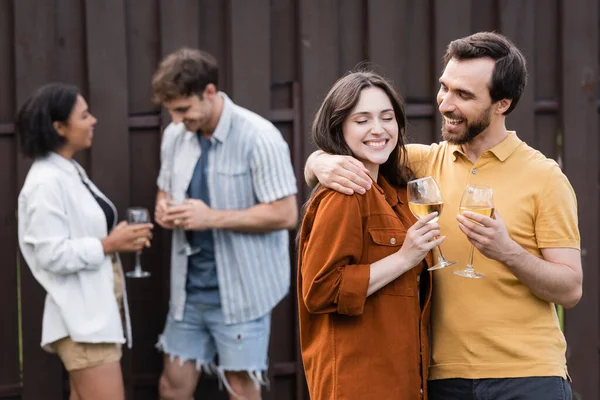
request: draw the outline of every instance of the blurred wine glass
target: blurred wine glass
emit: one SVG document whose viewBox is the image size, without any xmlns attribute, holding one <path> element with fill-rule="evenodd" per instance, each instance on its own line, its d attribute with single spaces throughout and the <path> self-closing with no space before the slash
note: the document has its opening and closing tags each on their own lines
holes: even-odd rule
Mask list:
<svg viewBox="0 0 600 400">
<path fill-rule="evenodd" d="M 130 207 L 126 211 L 127 220 L 129 224 L 144 224 L 150 222 L 150 216 L 149 212 L 146 208 L 138 207 Z M 142 269 L 141 262 L 141 249 L 135 253 L 135 265 L 134 270 L 126 272 L 126 276 L 130 278 L 146 278 L 151 276 L 151 273 Z"/>
</svg>

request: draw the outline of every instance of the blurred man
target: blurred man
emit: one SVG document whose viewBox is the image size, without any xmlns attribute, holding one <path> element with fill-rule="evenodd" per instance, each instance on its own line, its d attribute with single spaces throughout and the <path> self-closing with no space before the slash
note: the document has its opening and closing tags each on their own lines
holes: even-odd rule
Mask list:
<svg viewBox="0 0 600 400">
<path fill-rule="evenodd" d="M 182 48 L 163 59 L 153 79 L 154 100 L 166 108 L 173 119 L 163 134 L 155 220 L 164 228 L 173 229 L 171 264 L 171 294 L 169 316 L 157 346 L 164 352 L 164 367 L 160 382 L 161 399 L 191 399 L 202 370 L 216 372 L 232 398 L 260 399 L 260 385 L 266 383 L 267 355 L 272 310 L 289 289 L 290 263 L 287 231 L 297 225 L 296 185 L 287 144 L 278 130 L 269 121 L 235 104 L 223 93 L 218 91 L 218 67 L 214 58 L 205 52 Z M 218 353 L 218 366 L 212 362 Z"/>
</svg>

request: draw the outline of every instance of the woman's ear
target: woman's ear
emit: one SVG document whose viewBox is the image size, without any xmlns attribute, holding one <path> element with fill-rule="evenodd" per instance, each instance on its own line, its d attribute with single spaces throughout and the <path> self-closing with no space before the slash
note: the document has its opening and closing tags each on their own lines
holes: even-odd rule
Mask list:
<svg viewBox="0 0 600 400">
<path fill-rule="evenodd" d="M 65 135 L 65 126 L 62 122 L 58 121 L 54 121 L 52 124 L 55 130 L 59 136 L 64 137 Z"/>
</svg>

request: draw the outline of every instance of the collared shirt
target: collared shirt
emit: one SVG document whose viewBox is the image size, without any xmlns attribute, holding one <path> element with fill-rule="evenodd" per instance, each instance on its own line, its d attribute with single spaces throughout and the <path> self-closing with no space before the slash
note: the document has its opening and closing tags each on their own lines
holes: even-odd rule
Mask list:
<svg viewBox="0 0 600 400">
<path fill-rule="evenodd" d="M 423 381 L 427 378 L 430 299 L 429 283 L 432 272 L 424 271 L 423 289 L 426 295 L 422 311 L 419 303 L 417 279 L 423 267 L 420 262 L 367 298 L 371 264 L 399 251 L 403 244 L 408 230 L 416 221 L 409 209 L 406 199 L 406 188 L 394 188 L 380 176 L 376 185 L 364 195 L 347 196 L 323 187 L 311 200 L 302 223 L 298 259 L 298 294 L 300 339 L 307 380 L 311 399 L 419 399 L 424 388 Z M 427 255 L 426 262 L 431 265 L 431 256 Z M 356 367 L 358 359 L 363 368 Z"/>
<path fill-rule="evenodd" d="M 252 112 L 234 104 L 224 93 L 219 93 L 224 99 L 223 111 L 211 139 L 207 173 L 211 207 L 216 209 L 233 210 L 247 209 L 261 203 L 269 203 L 296 194 L 297 190 L 288 146 L 281 134 L 272 123 Z M 230 230 L 213 230 L 219 289 L 225 322 L 229 324 L 253 320 L 270 312 L 289 290 L 290 274 L 289 239 L 287 229 L 263 233 L 238 232 Z M 164 131 L 161 148 L 161 168 L 157 183 L 159 189 L 168 193 L 176 200 L 185 199 L 188 186 L 201 151 L 196 133 L 187 131 L 182 123 L 176 124 L 171 123 Z M 183 230 L 176 228 L 173 232 L 171 263 L 171 312 L 176 320 L 182 320 L 186 296 L 185 286 L 187 273 L 186 239 Z"/>
<path fill-rule="evenodd" d="M 109 256 L 105 254 L 100 240 L 107 236 L 106 216 L 90 191 L 110 205 L 116 222 L 116 208 L 87 177 L 84 170 L 74 161 L 70 161 L 55 153 L 37 160 L 32 164 L 18 199 L 18 235 L 20 249 L 34 277 L 47 292 L 42 323 L 42 347 L 51 352 L 50 343 L 68 336 L 75 342 L 102 343 L 125 343 L 121 316 L 114 292 L 114 277 L 113 264 Z M 131 344 L 129 315 L 126 293 L 123 288 L 123 301 L 128 339 Z"/>
<path fill-rule="evenodd" d="M 462 194 L 466 184 L 484 184 L 492 187 L 495 209 L 501 215 L 512 239 L 535 256 L 541 257 L 541 248 L 579 248 L 580 239 L 577 224 L 577 206 L 574 191 L 557 164 L 520 140 L 514 132 L 509 132 L 508 138 L 486 152 L 473 164 L 459 147 L 445 142 L 429 146 L 408 145 L 409 166 L 418 177 L 430 175 L 439 183 L 444 201 L 444 208 L 439 220 L 442 235 L 447 236 L 442 246 L 446 259 L 458 261 L 458 265 L 435 272 L 432 309 L 432 364 L 430 368 L 430 379 L 459 378 L 474 379 L 537 376 L 566 376 L 565 339 L 560 329 L 555 306 L 537 297 L 503 264 L 485 257 L 475 249 L 474 254 L 474 269 L 486 276 L 482 279 L 467 279 L 452 274 L 453 269 L 464 269 L 468 261 L 471 244 L 460 230 L 456 219 Z"/>
</svg>

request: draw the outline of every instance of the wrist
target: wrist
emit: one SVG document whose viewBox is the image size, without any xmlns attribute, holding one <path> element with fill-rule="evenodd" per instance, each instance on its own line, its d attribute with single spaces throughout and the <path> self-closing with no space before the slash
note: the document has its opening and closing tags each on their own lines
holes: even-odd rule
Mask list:
<svg viewBox="0 0 600 400">
<path fill-rule="evenodd" d="M 206 229 L 223 229 L 224 219 L 225 212 L 224 211 L 209 209 L 211 210 L 207 213 L 206 220 Z"/>
<path fill-rule="evenodd" d="M 312 188 L 316 186 L 318 182 L 316 175 L 313 169 L 314 160 L 325 153 L 321 150 L 317 150 L 310 155 L 307 160 L 305 164 L 304 174 L 305 182 Z"/>
<path fill-rule="evenodd" d="M 399 271 L 401 275 L 402 274 L 413 267 L 413 265 L 411 265 L 410 261 L 406 255 L 401 250 L 399 251 L 398 251 L 392 255 L 394 264 L 396 267 L 397 271 Z"/>
<path fill-rule="evenodd" d="M 497 260 L 506 265 L 507 267 L 511 268 L 517 264 L 517 260 L 521 259 L 523 254 L 525 251 L 521 246 L 511 239 L 511 245 L 508 250 L 502 253 L 502 260 Z"/>
<path fill-rule="evenodd" d="M 313 161 L 325 153 L 323 150 L 316 150 L 309 156 L 307 160 L 307 163 L 311 168 L 312 166 Z"/>
<path fill-rule="evenodd" d="M 116 246 L 112 239 L 108 236 L 102 239 L 101 240 L 101 244 L 103 248 L 104 253 L 107 254 L 111 254 L 116 252 Z"/>
</svg>

